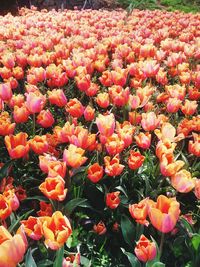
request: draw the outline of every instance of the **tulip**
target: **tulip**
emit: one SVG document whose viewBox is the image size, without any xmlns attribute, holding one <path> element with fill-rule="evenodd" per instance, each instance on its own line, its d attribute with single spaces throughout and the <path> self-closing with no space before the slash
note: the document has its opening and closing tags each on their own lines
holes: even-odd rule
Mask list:
<svg viewBox="0 0 200 267">
<path fill-rule="evenodd" d="M 177 172 L 185 165 L 184 161 L 179 160 L 175 161 L 174 162 L 174 158 L 172 154 L 164 154 L 161 159 L 160 164 L 160 169 L 163 176 L 172 176 Z"/>
<path fill-rule="evenodd" d="M 148 113 L 142 113 L 142 117 L 141 124 L 144 130 L 147 131 L 152 131 L 156 129 L 154 128 L 157 128 L 159 124 L 159 119 L 157 118 L 155 113 L 154 112 L 150 112 Z"/>
<path fill-rule="evenodd" d="M 119 154 L 115 155 L 112 159 L 108 156 L 104 157 L 105 169 L 105 173 L 109 176 L 117 176 L 121 174 L 125 166 L 121 164 L 120 163 Z"/>
<path fill-rule="evenodd" d="M 195 182 L 195 184 L 194 193 L 198 200 L 199 198 L 200 200 L 200 179 L 196 179 Z"/>
<path fill-rule="evenodd" d="M 195 178 L 193 178 L 191 177 L 191 173 L 186 170 L 182 170 L 174 174 L 171 178 L 171 183 L 172 185 L 178 192 L 183 193 L 187 193 L 191 191 L 195 186 Z"/>
<path fill-rule="evenodd" d="M 30 217 L 26 220 L 22 220 L 21 223 L 23 225 L 25 233 L 32 239 L 34 240 L 38 240 L 42 238 L 42 232 L 41 223 L 39 219 L 39 218 L 34 217 L 32 216 L 28 216 Z"/>
<path fill-rule="evenodd" d="M 93 229 L 98 235 L 102 235 L 106 233 L 107 230 L 105 225 L 101 220 L 98 224 L 94 225 Z"/>
<path fill-rule="evenodd" d="M 5 136 L 10 134 L 14 134 L 13 133 L 15 129 L 16 124 L 15 123 L 11 123 L 11 120 L 9 116 L 8 112 L 2 112 L 0 115 L 0 134 L 1 136 Z"/>
<path fill-rule="evenodd" d="M 103 167 L 98 164 L 99 163 L 95 163 L 89 167 L 88 170 L 87 176 L 89 180 L 93 182 L 94 183 L 96 183 L 102 179 L 103 175 Z"/>
<path fill-rule="evenodd" d="M 157 201 L 154 206 L 150 207 L 148 213 L 151 222 L 154 227 L 158 230 L 163 233 L 166 233 L 171 232 L 174 228 L 176 224 L 179 217 L 180 211 L 180 203 L 174 198 L 168 198 L 164 195 L 160 195 L 157 199 Z"/>
<path fill-rule="evenodd" d="M 187 99 L 186 99 L 184 104 L 185 105 L 181 106 L 181 110 L 184 114 L 188 116 L 190 115 L 190 116 L 194 114 L 196 111 L 198 106 L 197 101 L 190 101 Z"/>
<path fill-rule="evenodd" d="M 0 98 L 4 101 L 9 101 L 12 97 L 13 95 L 10 83 L 4 83 L 0 84 Z"/>
<path fill-rule="evenodd" d="M 12 159 L 16 159 L 21 158 L 27 155 L 27 154 L 29 150 L 29 145 L 27 141 L 28 134 L 21 132 L 16 135 L 10 135 L 5 137 L 5 144 L 9 154 Z"/>
<path fill-rule="evenodd" d="M 76 98 L 72 99 L 70 99 L 66 106 L 66 111 L 73 117 L 78 118 L 82 116 L 84 112 L 84 108 L 80 101 Z"/>
<path fill-rule="evenodd" d="M 99 93 L 96 98 L 96 103 L 97 103 L 99 107 L 104 108 L 106 108 L 110 105 L 109 94 L 106 92 L 102 93 Z"/>
<path fill-rule="evenodd" d="M 101 77 L 99 79 L 102 85 L 107 86 L 111 86 L 113 83 L 112 75 L 110 71 L 107 70 L 103 72 Z"/>
<path fill-rule="evenodd" d="M 45 240 L 45 245 L 53 250 L 57 250 L 62 247 L 69 237 L 71 235 L 72 231 L 70 223 L 67 217 L 63 215 L 60 211 L 55 211 L 51 217 L 44 217 L 44 220 L 42 220 L 42 230 Z"/>
<path fill-rule="evenodd" d="M 11 206 L 12 211 L 16 211 L 19 207 L 19 201 L 15 193 L 15 190 L 13 189 L 6 189 L 3 193 L 3 197 L 4 195 L 6 199 L 9 204 L 10 208 Z"/>
<path fill-rule="evenodd" d="M 114 132 L 115 126 L 115 119 L 113 114 L 111 112 L 111 114 L 103 116 L 104 115 L 99 114 L 99 115 L 96 119 L 96 123 L 99 131 L 102 136 L 106 136 L 107 137 L 111 136 Z"/>
<path fill-rule="evenodd" d="M 73 168 L 78 168 L 86 162 L 87 158 L 88 157 L 83 157 L 85 150 L 81 148 L 79 148 L 72 144 L 70 144 L 67 151 L 67 149 L 64 150 L 63 157 L 63 161 L 66 162 L 67 166 L 69 166 Z"/>
<path fill-rule="evenodd" d="M 115 134 L 113 134 L 109 137 L 107 139 L 105 146 L 107 151 L 109 155 L 113 155 L 113 156 L 122 152 L 125 146 L 124 141 L 120 139 L 118 135 L 114 133 Z"/>
<path fill-rule="evenodd" d="M 114 105 L 118 107 L 122 107 L 126 105 L 129 99 L 129 89 L 128 87 L 125 89 L 119 85 L 113 85 L 113 86 L 109 88 L 109 95 L 111 100 Z"/>
<path fill-rule="evenodd" d="M 139 147 L 143 149 L 148 149 L 150 147 L 151 143 L 151 134 L 147 132 L 143 133 L 142 132 L 137 136 L 135 136 L 136 143 L 138 146 Z"/>
<path fill-rule="evenodd" d="M 38 113 L 43 109 L 46 101 L 46 97 L 37 91 L 35 92 L 31 92 L 26 94 L 26 103 L 25 101 L 26 106 L 31 114 Z"/>
<path fill-rule="evenodd" d="M 166 107 L 168 112 L 170 113 L 174 113 L 178 112 L 178 111 L 181 106 L 181 100 L 180 100 L 176 98 L 169 98 L 166 103 Z"/>
<path fill-rule="evenodd" d="M 145 157 L 138 152 L 131 150 L 130 153 L 130 155 L 128 159 L 128 164 L 130 169 L 135 170 L 142 166 L 143 163 L 145 159 Z"/>
<path fill-rule="evenodd" d="M 17 234 L 12 237 L 10 233 L 8 231 L 4 226 L 0 226 L 0 256 L 1 254 L 0 262 L 0 266 L 3 267 L 16 267 L 18 263 L 22 261 L 27 248 L 27 240 L 23 230 L 23 227 L 20 227 Z"/>
<path fill-rule="evenodd" d="M 110 193 L 109 192 L 106 196 L 106 206 L 110 208 L 111 209 L 115 209 L 119 206 L 120 202 L 120 200 L 119 196 L 120 192 L 118 191 Z"/>
<path fill-rule="evenodd" d="M 14 106 L 13 117 L 16 123 L 23 123 L 27 122 L 27 121 L 29 117 L 30 113 L 26 106 L 24 105 L 20 107 L 16 106 Z"/>
<path fill-rule="evenodd" d="M 10 204 L 8 200 L 4 195 L 0 194 L 0 218 L 1 220 L 5 220 L 8 216 L 9 217 L 12 212 L 12 209 Z"/>
<path fill-rule="evenodd" d="M 59 107 L 64 107 L 67 103 L 67 99 L 62 89 L 54 89 L 51 91 L 47 91 L 48 95 L 48 98 L 50 103 Z"/>
<path fill-rule="evenodd" d="M 49 110 L 43 110 L 38 114 L 37 119 L 37 123 L 42 126 L 42 127 L 47 128 L 51 127 L 54 123 L 55 122 L 54 118 L 52 114 Z"/>
<path fill-rule="evenodd" d="M 42 154 L 47 152 L 48 150 L 48 143 L 45 135 L 42 136 L 36 135 L 33 139 L 29 140 L 30 148 L 37 154 Z"/>
<path fill-rule="evenodd" d="M 84 113 L 84 117 L 86 121 L 92 121 L 94 119 L 95 113 L 95 109 L 94 109 L 89 105 L 85 108 Z"/>
<path fill-rule="evenodd" d="M 65 183 L 62 177 L 58 175 L 54 177 L 47 177 L 43 183 L 41 184 L 40 184 L 39 188 L 44 195 L 48 198 L 54 200 L 63 201 L 65 198 L 67 193 L 67 189 L 65 189 Z"/>
<path fill-rule="evenodd" d="M 138 241 L 134 251 L 137 257 L 140 261 L 145 262 L 153 260 L 156 256 L 156 244 L 153 242 L 151 242 L 142 234 L 140 237 L 139 241 Z"/>
</svg>

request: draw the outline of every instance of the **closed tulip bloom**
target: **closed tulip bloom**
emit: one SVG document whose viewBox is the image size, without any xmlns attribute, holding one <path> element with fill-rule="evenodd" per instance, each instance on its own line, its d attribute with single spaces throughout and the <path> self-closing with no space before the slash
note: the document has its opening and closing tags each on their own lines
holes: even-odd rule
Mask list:
<svg viewBox="0 0 200 267">
<path fill-rule="evenodd" d="M 145 262 L 153 260 L 156 256 L 156 245 L 155 243 L 150 241 L 142 234 L 140 237 L 139 241 L 138 241 L 134 251 L 137 257 L 140 261 Z"/>
<path fill-rule="evenodd" d="M 197 101 L 190 101 L 187 99 L 186 99 L 184 104 L 185 105 L 181 106 L 181 110 L 184 114 L 188 116 L 190 115 L 190 116 L 194 114 L 196 111 L 198 106 Z"/>
<path fill-rule="evenodd" d="M 72 144 L 70 144 L 68 148 L 69 149 L 65 149 L 63 155 L 63 161 L 66 162 L 67 166 L 69 166 L 73 168 L 78 168 L 86 162 L 87 159 L 88 158 L 83 156 L 84 152 L 85 154 L 85 150 L 81 148 L 79 148 Z"/>
<path fill-rule="evenodd" d="M 29 145 L 27 141 L 27 139 L 28 135 L 26 133 L 22 132 L 21 132 L 16 135 L 10 135 L 5 137 L 5 144 L 9 154 L 12 159 L 16 159 L 21 158 L 27 155 L 27 154 L 29 150 Z"/>
<path fill-rule="evenodd" d="M 51 91 L 46 92 L 48 93 L 48 98 L 50 103 L 59 107 L 64 107 L 67 103 L 67 99 L 62 89 L 54 89 Z"/>
<path fill-rule="evenodd" d="M 18 233 L 13 236 L 12 236 L 4 226 L 0 226 L 0 256 L 1 254 L 0 262 L 0 266 L 3 267 L 16 267 L 18 263 L 22 261 L 27 248 L 27 240 L 22 227 L 18 230 Z"/>
<path fill-rule="evenodd" d="M 9 101 L 12 97 L 13 95 L 10 83 L 4 83 L 0 84 L 0 98 L 4 101 Z"/>
<path fill-rule="evenodd" d="M 174 174 L 171 178 L 171 183 L 172 185 L 178 192 L 183 193 L 187 193 L 194 189 L 195 185 L 195 178 L 192 178 L 191 173 L 184 169 Z"/>
<path fill-rule="evenodd" d="M 155 130 L 158 126 L 159 124 L 159 120 L 154 112 L 151 112 L 147 113 L 142 113 L 142 118 L 141 122 L 142 128 L 146 131 L 151 131 Z"/>
<path fill-rule="evenodd" d="M 99 107 L 104 108 L 106 108 L 110 105 L 109 94 L 106 92 L 102 93 L 99 93 L 96 98 L 96 103 L 97 103 Z"/>
<path fill-rule="evenodd" d="M 120 192 L 118 191 L 110 193 L 109 192 L 106 196 L 106 206 L 110 208 L 111 209 L 115 209 L 119 206 L 120 202 L 120 197 L 119 199 Z"/>
<path fill-rule="evenodd" d="M 23 225 L 25 233 L 29 236 L 27 237 L 29 237 L 34 240 L 38 240 L 42 238 L 42 232 L 41 223 L 39 219 L 39 218 L 31 216 L 29 216 L 27 220 L 22 220 L 21 223 Z"/>
<path fill-rule="evenodd" d="M 188 149 L 189 153 L 190 153 L 198 157 L 200 157 L 200 134 L 192 133 L 194 141 L 189 141 Z"/>
<path fill-rule="evenodd" d="M 180 211 L 180 203 L 174 198 L 168 198 L 164 195 L 160 195 L 157 199 L 155 206 L 150 208 L 148 214 L 151 222 L 154 227 L 161 232 L 166 233 L 171 232 L 174 228 L 176 224 L 179 217 Z"/>
<path fill-rule="evenodd" d="M 24 104 L 24 99 L 25 99 L 24 95 L 20 94 L 16 94 L 18 95 L 13 95 L 9 102 L 9 107 L 15 108 L 13 107 L 15 106 L 22 107 Z"/>
<path fill-rule="evenodd" d="M 96 183 L 102 179 L 103 175 L 103 167 L 98 164 L 99 163 L 95 163 L 89 167 L 88 170 L 87 176 L 89 180 L 93 182 L 94 183 Z"/>
<path fill-rule="evenodd" d="M 90 75 L 88 74 L 84 75 L 85 74 L 80 75 L 75 77 L 76 85 L 77 86 L 79 90 L 84 92 L 87 91 L 91 84 L 91 82 Z"/>
<path fill-rule="evenodd" d="M 66 110 L 72 117 L 79 118 L 83 115 L 84 111 L 84 108 L 80 101 L 76 98 L 72 99 L 70 99 L 66 106 Z"/>
<path fill-rule="evenodd" d="M 138 136 L 135 136 L 136 143 L 138 146 L 139 147 L 144 149 L 148 149 L 150 147 L 151 143 L 151 134 L 148 132 L 144 133 L 140 132 Z"/>
<path fill-rule="evenodd" d="M 15 193 L 15 189 L 7 189 L 3 192 L 3 196 L 5 196 L 7 201 L 8 202 L 10 207 L 11 207 L 12 211 L 16 211 L 19 207 L 19 201 Z"/>
<path fill-rule="evenodd" d="M 85 108 L 84 113 L 84 117 L 86 121 L 92 121 L 94 119 L 95 113 L 95 109 L 94 109 L 89 105 Z"/>
<path fill-rule="evenodd" d="M 121 164 L 120 163 L 119 154 L 115 155 L 112 159 L 108 156 L 104 157 L 105 169 L 105 173 L 109 176 L 117 176 L 121 174 L 125 166 Z"/>
<path fill-rule="evenodd" d="M 47 139 L 45 135 L 42 136 L 36 135 L 34 138 L 29 141 L 30 147 L 36 154 L 42 154 L 47 152 L 48 150 L 48 144 Z"/>
<path fill-rule="evenodd" d="M 39 188 L 41 191 L 47 198 L 55 200 L 62 201 L 65 199 L 67 193 L 67 189 L 65 189 L 65 183 L 62 177 L 58 175 L 54 177 L 47 177 L 43 183 L 39 186 Z"/>
<path fill-rule="evenodd" d="M 49 110 L 43 110 L 38 114 L 37 119 L 37 123 L 42 126 L 42 127 L 47 128 L 51 127 L 54 123 L 55 122 L 54 118 L 52 114 Z"/>
<path fill-rule="evenodd" d="M 100 115 L 96 118 L 96 123 L 99 131 L 102 136 L 106 136 L 107 137 L 111 136 L 114 132 L 115 128 L 115 118 L 113 114 L 112 113 L 108 115 L 103 116 L 105 115 L 98 114 Z"/>
<path fill-rule="evenodd" d="M 111 86 L 113 83 L 113 79 L 112 75 L 113 76 L 109 70 L 107 70 L 103 72 L 101 77 L 99 79 L 102 85 L 107 86 Z"/>
<path fill-rule="evenodd" d="M 72 233 L 72 229 L 69 221 L 67 217 L 63 215 L 60 211 L 55 211 L 51 217 L 45 217 L 42 223 L 42 230 L 45 240 L 45 245 L 53 250 L 57 250 L 62 247 Z"/>
<path fill-rule="evenodd" d="M 14 54 L 12 53 L 7 53 L 3 55 L 1 61 L 4 66 L 10 69 L 14 68 L 15 64 L 15 59 L 16 61 Z"/>
<path fill-rule="evenodd" d="M 62 177 L 63 178 L 65 177 L 66 171 L 66 163 L 58 160 L 54 157 L 51 156 L 47 154 L 44 156 L 39 156 L 39 164 L 40 168 L 44 173 L 48 173 L 49 177 L 56 176 L 51 174 L 53 173 L 54 174 L 56 173 Z"/>
<path fill-rule="evenodd" d="M 181 106 L 181 100 L 180 100 L 176 98 L 169 98 L 166 103 L 166 107 L 168 112 L 171 113 L 176 113 L 179 109 Z"/>
<path fill-rule="evenodd" d="M 0 115 L 0 134 L 1 136 L 5 136 L 10 134 L 14 134 L 13 133 L 15 129 L 16 124 L 15 123 L 11 123 L 11 120 L 8 112 L 2 112 Z"/>
<path fill-rule="evenodd" d="M 98 235 L 102 235 L 106 233 L 107 230 L 105 225 L 104 222 L 100 221 L 98 224 L 94 225 L 93 229 Z"/>
<path fill-rule="evenodd" d="M 129 99 L 129 94 L 130 94 L 128 86 L 125 90 L 124 88 L 119 85 L 113 85 L 113 86 L 109 88 L 109 95 L 111 100 L 114 105 L 118 107 L 122 107 L 122 106 L 126 105 Z"/>
<path fill-rule="evenodd" d="M 16 123 L 23 123 L 27 122 L 27 121 L 29 117 L 30 113 L 26 106 L 24 105 L 20 107 L 16 106 L 14 106 L 13 117 Z"/>
<path fill-rule="evenodd" d="M 130 155 L 128 159 L 128 165 L 130 169 L 135 170 L 142 166 L 143 162 L 144 162 L 145 158 L 144 156 L 140 154 L 140 152 L 135 151 L 131 150 L 130 153 Z"/>
<path fill-rule="evenodd" d="M 26 94 L 26 103 L 25 101 L 26 106 L 31 114 L 38 113 L 44 108 L 46 100 L 46 99 L 47 98 L 38 91 L 34 91 L 36 92 L 31 92 Z"/>
</svg>

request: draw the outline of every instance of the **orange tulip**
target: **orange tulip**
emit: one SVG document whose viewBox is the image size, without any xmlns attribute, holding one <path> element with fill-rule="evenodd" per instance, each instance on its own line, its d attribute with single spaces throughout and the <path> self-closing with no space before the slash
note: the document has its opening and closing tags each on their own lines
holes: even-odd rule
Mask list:
<svg viewBox="0 0 200 267">
<path fill-rule="evenodd" d="M 179 192 L 183 193 L 187 193 L 191 191 L 195 186 L 195 178 L 193 178 L 191 177 L 191 173 L 186 170 L 182 170 L 174 174 L 171 178 L 171 183 L 174 188 Z"/>
<path fill-rule="evenodd" d="M 85 108 L 84 113 L 84 117 L 86 121 L 92 121 L 94 119 L 95 113 L 95 109 L 94 109 L 89 105 Z"/>
<path fill-rule="evenodd" d="M 108 115 L 103 116 L 105 115 L 98 114 L 100 115 L 96 118 L 96 123 L 99 131 L 102 136 L 106 136 L 107 137 L 111 136 L 114 132 L 115 126 L 115 119 L 113 114 L 112 113 Z"/>
<path fill-rule="evenodd" d="M 7 201 L 9 204 L 9 205 L 13 211 L 16 211 L 19 207 L 19 201 L 15 193 L 15 189 L 10 189 L 6 188 L 3 193 L 3 196 L 5 196 Z"/>
<path fill-rule="evenodd" d="M 121 174 L 125 166 L 121 164 L 120 163 L 119 154 L 115 155 L 112 159 L 108 156 L 104 157 L 105 169 L 105 173 L 109 176 L 117 176 Z"/>
<path fill-rule="evenodd" d="M 26 106 L 31 114 L 38 113 L 43 109 L 46 101 L 46 97 L 39 92 L 40 91 L 34 91 L 36 92 L 31 92 L 26 94 L 26 103 L 25 101 Z"/>
<path fill-rule="evenodd" d="M 180 100 L 176 98 L 169 98 L 166 103 L 166 107 L 168 112 L 173 113 L 179 112 L 178 111 L 181 106 L 181 100 Z"/>
<path fill-rule="evenodd" d="M 42 154 L 47 152 L 48 150 L 48 144 L 47 139 L 45 135 L 42 136 L 36 135 L 33 139 L 29 140 L 30 148 L 37 154 Z"/>
<path fill-rule="evenodd" d="M 113 155 L 113 156 L 122 152 L 125 146 L 124 141 L 120 139 L 118 135 L 114 133 L 115 134 L 113 134 L 107 138 L 107 140 L 105 144 L 106 149 L 109 155 Z"/>
<path fill-rule="evenodd" d="M 83 157 L 85 150 L 76 146 L 72 144 L 70 144 L 67 151 L 67 149 L 64 150 L 63 157 L 63 161 L 66 162 L 67 166 L 71 166 L 73 168 L 78 168 L 86 162 L 87 158 L 88 157 Z"/>
<path fill-rule="evenodd" d="M 11 235 L 4 226 L 0 226 L 0 256 L 1 254 L 0 261 L 0 266 L 3 267 L 16 267 L 18 263 L 22 261 L 27 248 L 27 240 L 23 230 L 23 227 L 20 227 L 17 234 L 12 237 Z"/>
<path fill-rule="evenodd" d="M 41 223 L 39 219 L 39 218 L 34 217 L 32 216 L 28 216 L 30 217 L 26 220 L 22 220 L 21 223 L 23 225 L 25 233 L 32 239 L 34 240 L 38 240 L 42 238 L 42 232 Z"/>
<path fill-rule="evenodd" d="M 110 208 L 111 209 L 115 209 L 119 206 L 120 202 L 120 200 L 119 196 L 120 192 L 118 191 L 110 193 L 109 192 L 106 196 L 106 206 Z"/>
<path fill-rule="evenodd" d="M 200 134 L 192 133 L 194 141 L 189 141 L 189 143 L 188 147 L 189 153 L 190 153 L 198 157 L 200 157 Z"/>
<path fill-rule="evenodd" d="M 175 200 L 177 199 L 173 198 L 168 198 L 164 195 L 160 195 L 157 199 L 157 201 L 154 206 L 150 207 L 148 213 L 151 222 L 154 227 L 158 230 L 164 233 L 167 233 L 173 230 L 176 224 L 179 217 L 180 211 L 180 203 Z"/>
<path fill-rule="evenodd" d="M 49 102 L 54 105 L 57 105 L 59 107 L 64 107 L 67 103 L 67 99 L 62 89 L 54 89 L 51 91 L 47 91 L 48 95 Z"/>
<path fill-rule="evenodd" d="M 149 225 L 149 223 L 147 219 L 148 213 L 149 204 L 151 203 L 151 200 L 150 200 L 146 198 L 146 199 L 141 200 L 138 204 L 135 204 L 129 205 L 129 211 L 132 217 L 133 218 L 135 219 L 137 223 L 147 226 Z"/>
<path fill-rule="evenodd" d="M 129 99 L 129 88 L 123 89 L 123 87 L 119 85 L 113 85 L 113 86 L 109 88 L 109 95 L 111 100 L 114 105 L 118 107 L 122 107 L 122 106 L 126 105 Z"/>
<path fill-rule="evenodd" d="M 184 161 L 179 160 L 175 161 L 174 160 L 173 154 L 164 154 L 161 159 L 160 164 L 160 169 L 163 176 L 171 176 L 173 175 L 181 169 L 184 165 L 185 164 Z"/>
<path fill-rule="evenodd" d="M 70 223 L 66 216 L 62 216 L 64 215 L 59 211 L 55 211 L 51 217 L 45 217 L 45 218 L 42 223 L 42 230 L 45 240 L 45 245 L 53 250 L 57 250 L 62 247 L 69 237 L 71 235 L 72 231 Z"/>
<path fill-rule="evenodd" d="M 197 198 L 200 199 L 200 179 L 196 179 L 195 182 L 195 184 L 194 193 Z"/>
<path fill-rule="evenodd" d="M 99 163 L 95 163 L 89 167 L 88 170 L 87 176 L 89 180 L 93 182 L 94 183 L 96 183 L 102 179 L 103 175 L 103 167 L 98 164 Z"/>
<path fill-rule="evenodd" d="M 106 92 L 102 93 L 99 93 L 96 98 L 96 103 L 97 103 L 99 107 L 104 108 L 106 108 L 110 105 L 109 94 Z"/>
<path fill-rule="evenodd" d="M 0 84 L 0 98 L 4 101 L 9 101 L 12 97 L 13 93 L 12 95 L 12 91 L 10 83 L 5 83 L 3 84 L 4 83 Z"/>
<path fill-rule="evenodd" d="M 24 105 L 20 106 L 22 107 L 14 106 L 13 117 L 16 123 L 22 123 L 27 122 L 27 121 L 29 117 L 30 113 L 26 106 Z"/>
<path fill-rule="evenodd" d="M 187 99 L 186 99 L 184 104 L 185 105 L 181 106 L 181 110 L 184 114 L 188 116 L 190 115 L 190 116 L 194 114 L 196 111 L 198 106 L 197 101 L 190 101 Z"/>
<path fill-rule="evenodd" d="M 67 189 L 65 189 L 65 183 L 62 177 L 58 175 L 54 177 L 47 177 L 43 183 L 39 186 L 39 188 L 41 191 L 47 198 L 55 200 L 62 201 L 65 199 L 67 193 Z"/>
<path fill-rule="evenodd" d="M 102 235 L 106 233 L 107 230 L 105 225 L 101 220 L 98 224 L 94 225 L 93 229 L 98 235 Z"/>
<path fill-rule="evenodd" d="M 16 159 L 21 158 L 27 155 L 27 154 L 29 150 L 29 145 L 27 141 L 28 134 L 21 132 L 16 135 L 10 135 L 5 137 L 5 144 L 11 158 Z"/>
<path fill-rule="evenodd" d="M 156 244 L 153 242 L 151 242 L 142 234 L 140 237 L 139 241 L 138 241 L 134 251 L 137 257 L 140 261 L 145 262 L 153 260 L 156 256 Z"/>
<path fill-rule="evenodd" d="M 157 128 L 159 124 L 159 120 L 154 112 L 150 112 L 148 113 L 142 113 L 142 117 L 141 124 L 144 130 L 147 131 L 152 131 L 156 129 L 154 128 Z"/>
<path fill-rule="evenodd" d="M 140 154 L 140 152 L 135 151 L 131 150 L 130 153 L 130 155 L 128 159 L 128 164 L 130 169 L 135 170 L 142 166 L 143 162 L 144 162 L 145 158 L 144 156 Z"/>
<path fill-rule="evenodd" d="M 10 120 L 9 113 L 7 112 L 2 112 L 0 115 L 0 134 L 1 136 L 5 136 L 10 134 L 14 134 L 13 133 L 15 129 L 16 124 L 15 123 L 11 123 L 11 118 Z"/>
<path fill-rule="evenodd" d="M 12 212 L 12 209 L 10 204 L 8 200 L 4 195 L 0 194 L 0 218 L 1 220 L 5 220 L 8 216 L 9 217 Z"/>
<path fill-rule="evenodd" d="M 50 177 L 54 177 L 55 175 L 55 173 L 59 175 L 63 178 L 65 177 L 66 171 L 66 163 L 64 162 L 58 161 L 56 158 L 49 155 L 45 155 L 47 156 L 39 156 L 39 164 L 40 168 L 44 173 L 48 173 L 49 178 Z"/>
<path fill-rule="evenodd" d="M 54 123 L 55 122 L 54 118 L 52 114 L 49 110 L 43 110 L 38 114 L 37 119 L 37 123 L 42 126 L 42 127 L 47 128 L 51 127 Z"/>
<path fill-rule="evenodd" d="M 144 149 L 148 149 L 150 147 L 151 143 L 151 134 L 148 132 L 142 133 L 142 132 L 137 136 L 135 136 L 136 143 L 138 146 L 139 147 Z"/>
<path fill-rule="evenodd" d="M 66 111 L 73 117 L 78 118 L 82 116 L 84 112 L 84 108 L 80 101 L 76 98 L 72 99 L 70 99 L 66 106 Z"/>
</svg>

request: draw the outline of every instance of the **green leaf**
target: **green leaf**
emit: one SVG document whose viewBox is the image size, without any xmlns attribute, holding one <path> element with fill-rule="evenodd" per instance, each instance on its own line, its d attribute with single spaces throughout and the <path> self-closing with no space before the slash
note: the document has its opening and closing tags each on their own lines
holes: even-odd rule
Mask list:
<svg viewBox="0 0 200 267">
<path fill-rule="evenodd" d="M 13 160 L 9 160 L 11 161 L 6 162 L 0 170 L 0 180 L 1 180 L 5 177 L 7 177 L 9 173 L 9 169 L 13 163 Z"/>
<path fill-rule="evenodd" d="M 53 267 L 61 267 L 62 265 L 64 254 L 64 245 L 63 247 L 59 249 L 56 253 L 56 257 L 54 262 Z"/>
<path fill-rule="evenodd" d="M 25 266 L 32 267 L 37 267 L 36 263 L 32 255 L 32 251 L 30 247 L 27 253 L 26 252 L 25 262 Z"/>
<path fill-rule="evenodd" d="M 188 231 L 188 233 L 193 233 L 194 232 L 192 227 L 188 221 L 184 218 L 182 218 L 184 217 L 180 218 L 180 221 L 181 225 L 184 229 Z"/>
<path fill-rule="evenodd" d="M 37 263 L 37 267 L 51 266 L 53 265 L 53 262 L 47 259 L 45 260 L 40 261 Z"/>
<path fill-rule="evenodd" d="M 90 267 L 91 265 L 91 261 L 87 258 L 83 256 L 81 256 L 80 262 L 81 260 L 81 265 L 83 265 L 83 267 Z"/>
<path fill-rule="evenodd" d="M 198 234 L 194 234 L 192 238 L 192 244 L 195 250 L 197 251 L 199 247 L 200 243 L 200 235 Z"/>
<path fill-rule="evenodd" d="M 65 206 L 65 210 L 68 214 L 69 215 L 78 207 L 91 207 L 91 206 L 88 201 L 87 199 L 83 198 L 76 198 L 78 199 L 73 199 L 68 202 Z"/>
<path fill-rule="evenodd" d="M 148 267 L 166 267 L 164 266 L 166 265 L 161 262 L 156 262 L 152 265 Z"/>
<path fill-rule="evenodd" d="M 122 232 L 125 242 L 129 244 L 132 248 L 133 247 L 135 235 L 135 228 L 131 221 L 129 219 L 126 215 L 122 215 L 121 220 L 121 226 Z"/>
<path fill-rule="evenodd" d="M 28 197 L 24 200 L 22 201 L 32 200 L 36 200 L 40 201 L 49 202 L 49 199 L 45 198 L 47 197 L 41 196 L 34 196 L 32 197 Z"/>
<path fill-rule="evenodd" d="M 127 252 L 122 248 L 121 247 L 122 252 L 127 256 L 129 261 L 131 265 L 131 267 L 141 267 L 141 264 L 135 255 L 129 252 Z"/>
</svg>

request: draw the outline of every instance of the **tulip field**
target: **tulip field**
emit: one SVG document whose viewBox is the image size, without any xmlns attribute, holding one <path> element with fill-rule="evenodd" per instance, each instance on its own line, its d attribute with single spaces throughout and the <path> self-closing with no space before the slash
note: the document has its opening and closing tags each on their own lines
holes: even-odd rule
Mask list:
<svg viewBox="0 0 200 267">
<path fill-rule="evenodd" d="M 200 87 L 200 14 L 161 11 L 135 10 L 129 13 L 121 9 L 112 11 L 102 10 L 73 10 L 56 11 L 38 10 L 32 6 L 32 9 L 22 8 L 17 16 L 9 14 L 0 17 L 0 233 L 0 267 L 79 267 L 200 267 L 200 117 L 199 113 Z"/>
</svg>

